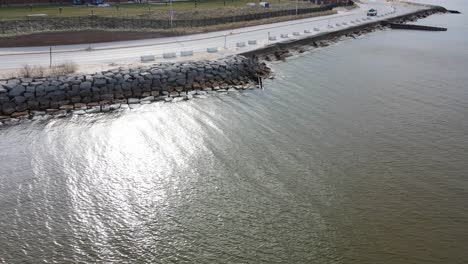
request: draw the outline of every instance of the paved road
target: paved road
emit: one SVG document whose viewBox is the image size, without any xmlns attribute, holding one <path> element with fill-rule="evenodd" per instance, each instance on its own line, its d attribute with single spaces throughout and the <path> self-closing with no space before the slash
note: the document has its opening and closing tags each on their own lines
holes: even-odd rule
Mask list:
<svg viewBox="0 0 468 264">
<path fill-rule="evenodd" d="M 88 45 L 66 45 L 53 47 L 53 62 L 57 64 L 68 61 L 72 61 L 80 65 L 82 69 L 89 65 L 107 65 L 111 63 L 123 64 L 130 63 L 136 63 L 140 61 L 140 56 L 149 55 L 155 55 L 158 61 L 167 61 L 162 58 L 163 53 L 174 52 L 179 56 L 180 52 L 190 50 L 194 52 L 192 59 L 209 58 L 216 58 L 256 49 L 264 45 L 278 41 L 284 41 L 296 38 L 301 38 L 322 32 L 335 30 L 370 22 L 367 18 L 366 12 L 371 8 L 377 9 L 380 15 L 385 16 L 373 18 L 373 20 L 381 20 L 391 17 L 406 14 L 425 7 L 394 3 L 388 3 L 382 0 L 361 1 L 360 8 L 340 12 L 334 15 L 283 22 L 223 31 L 185 36 L 153 39 L 92 44 L 92 51 L 87 51 Z M 4 70 L 18 68 L 25 64 L 49 66 L 49 47 L 24 47 L 22 48 L 0 48 L 0 69 Z M 219 48 L 217 53 L 207 53 L 206 48 Z M 248 45 L 248 40 L 257 40 L 257 45 Z M 246 46 L 241 48 L 237 47 L 237 42 L 245 42 Z M 277 41 L 270 41 L 268 36 L 276 37 Z M 281 34 L 288 34 L 288 38 L 281 38 Z M 304 33 L 304 30 L 310 30 L 312 33 Z M 299 32 L 299 36 L 292 35 L 295 32 Z M 313 31 L 317 27 L 320 31 Z M 182 59 L 190 59 L 189 56 Z"/>
</svg>

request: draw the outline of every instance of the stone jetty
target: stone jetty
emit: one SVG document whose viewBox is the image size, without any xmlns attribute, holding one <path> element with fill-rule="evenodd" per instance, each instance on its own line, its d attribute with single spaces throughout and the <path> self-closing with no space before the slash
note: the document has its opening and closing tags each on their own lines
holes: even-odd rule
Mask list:
<svg viewBox="0 0 468 264">
<path fill-rule="evenodd" d="M 209 91 L 225 91 L 230 88 L 245 89 L 246 85 L 257 82 L 259 78 L 269 74 L 270 70 L 264 63 L 260 63 L 256 57 L 233 56 L 217 60 L 156 64 L 149 66 L 134 68 L 120 68 L 89 75 L 78 75 L 58 76 L 42 78 L 16 78 L 5 80 L 0 80 L 0 123 L 14 123 L 21 119 L 30 119 L 38 115 L 45 115 L 64 116 L 71 112 L 79 114 L 111 111 L 119 108 L 123 104 L 144 104 L 159 100 L 168 102 L 190 99 L 195 95 L 202 97 Z"/>
</svg>

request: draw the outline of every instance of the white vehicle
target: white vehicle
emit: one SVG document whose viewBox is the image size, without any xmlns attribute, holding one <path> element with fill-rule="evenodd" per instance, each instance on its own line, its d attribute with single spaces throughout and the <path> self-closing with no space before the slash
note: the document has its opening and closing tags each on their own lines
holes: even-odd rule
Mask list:
<svg viewBox="0 0 468 264">
<path fill-rule="evenodd" d="M 377 16 L 377 10 L 375 9 L 371 9 L 367 12 L 367 16 Z"/>
</svg>

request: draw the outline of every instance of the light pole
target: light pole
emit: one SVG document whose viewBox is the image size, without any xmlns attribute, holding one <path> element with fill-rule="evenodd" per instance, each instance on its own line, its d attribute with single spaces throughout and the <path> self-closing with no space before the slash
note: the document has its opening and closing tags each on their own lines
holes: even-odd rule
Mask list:
<svg viewBox="0 0 468 264">
<path fill-rule="evenodd" d="M 296 0 L 296 17 L 298 14 L 298 0 Z"/>
<path fill-rule="evenodd" d="M 52 46 L 50 46 L 50 51 L 49 49 L 50 53 L 49 60 L 50 58 L 49 68 L 52 68 Z"/>
<path fill-rule="evenodd" d="M 172 29 L 173 26 L 173 2 L 174 1 L 170 0 L 170 25 Z"/>
</svg>

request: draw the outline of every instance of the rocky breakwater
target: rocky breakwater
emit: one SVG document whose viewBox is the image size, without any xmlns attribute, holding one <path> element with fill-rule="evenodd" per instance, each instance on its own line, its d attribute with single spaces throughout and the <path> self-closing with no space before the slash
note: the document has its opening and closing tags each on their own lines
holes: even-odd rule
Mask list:
<svg viewBox="0 0 468 264">
<path fill-rule="evenodd" d="M 0 124 L 13 124 L 24 119 L 33 119 L 38 116 L 65 116 L 72 113 L 77 114 L 104 112 L 126 107 L 133 104 L 142 104 L 154 101 L 163 101 L 167 102 L 185 100 L 195 97 L 203 97 L 206 93 L 225 92 L 230 89 L 245 89 L 250 85 L 255 84 L 264 76 L 269 74 L 270 70 L 264 63 L 260 63 L 256 57 L 232 56 L 220 60 L 179 63 L 164 63 L 135 68 L 120 68 L 89 75 L 78 75 L 58 76 L 43 78 L 14 78 L 6 80 L 0 80 Z"/>
</svg>

